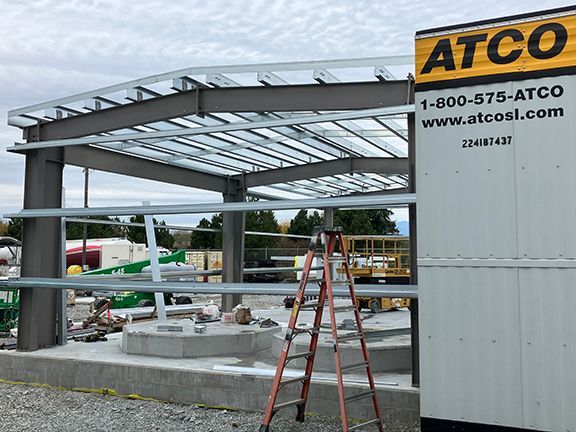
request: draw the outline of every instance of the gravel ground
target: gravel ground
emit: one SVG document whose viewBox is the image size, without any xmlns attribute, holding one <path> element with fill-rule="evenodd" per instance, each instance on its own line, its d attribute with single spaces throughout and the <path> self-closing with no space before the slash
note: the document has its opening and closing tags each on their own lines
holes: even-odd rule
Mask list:
<svg viewBox="0 0 576 432">
<path fill-rule="evenodd" d="M 73 320 L 74 322 L 78 322 L 82 321 L 86 319 L 90 316 L 90 304 L 75 304 L 67 307 L 68 316 L 68 320 L 69 319 Z"/>
<path fill-rule="evenodd" d="M 0 431 L 22 431 L 45 430 L 72 432 L 94 432 L 115 430 L 126 432 L 168 431 L 175 432 L 184 431 L 225 432 L 258 431 L 262 418 L 261 413 L 212 409 L 153 401 L 135 400 L 112 396 L 84 393 L 33 386 L 5 384 L 0 383 L 0 399 L 2 403 Z M 310 415 L 304 423 L 295 423 L 293 419 L 278 415 L 272 423 L 271 431 L 326 432 L 340 431 L 341 427 L 338 419 Z M 418 428 L 401 428 L 387 427 L 387 432 L 417 432 Z"/>
<path fill-rule="evenodd" d="M 136 400 L 113 396 L 78 392 L 26 385 L 17 385 L 0 383 L 0 399 L 3 405 L 0 414 L 0 431 L 12 431 L 53 430 L 69 432 L 89 431 L 94 432 L 115 430 L 141 432 L 167 430 L 176 432 L 183 431 L 222 432 L 258 431 L 262 418 L 262 413 L 213 409 L 154 401 Z M 329 432 L 342 430 L 339 419 L 316 416 L 309 416 L 303 424 L 294 422 L 292 411 L 287 411 L 277 415 L 272 423 L 271 432 L 281 431 L 308 432 Z M 254 296 L 246 295 L 242 302 L 254 310 L 272 307 L 283 307 L 283 296 Z M 69 318 L 75 321 L 81 321 L 89 316 L 90 305 L 78 304 L 68 307 Z M 197 295 L 193 297 L 194 303 L 206 303 L 212 300 L 219 305 L 221 295 Z M 387 425 L 386 432 L 419 432 L 419 426 L 407 427 Z M 377 430 L 373 428 L 366 431 Z"/>
</svg>

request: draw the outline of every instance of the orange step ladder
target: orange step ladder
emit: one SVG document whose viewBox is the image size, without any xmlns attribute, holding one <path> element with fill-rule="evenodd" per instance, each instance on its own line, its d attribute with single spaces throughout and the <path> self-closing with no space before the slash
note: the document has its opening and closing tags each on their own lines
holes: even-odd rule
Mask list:
<svg viewBox="0 0 576 432">
<path fill-rule="evenodd" d="M 371 369 L 359 311 L 357 306 L 353 280 L 349 267 L 347 253 L 340 228 L 321 227 L 316 229 L 310 241 L 301 278 L 296 295 L 277 369 L 261 426 L 259 432 L 269 432 L 272 419 L 279 410 L 293 406 L 297 408 L 296 421 L 303 422 L 305 418 L 305 410 L 308 397 L 325 302 L 328 302 L 331 324 L 331 332 L 333 342 L 342 426 L 344 432 L 354 431 L 374 424 L 380 432 L 385 431 L 379 409 L 376 391 Z M 346 407 L 349 403 L 367 398 L 371 398 L 374 408 L 375 418 L 361 424 L 349 425 Z M 347 396 L 344 391 L 343 372 L 365 369 L 369 390 Z M 323 259 L 323 274 L 321 279 L 315 280 L 319 285 L 318 299 L 306 304 L 302 303 L 307 283 L 314 280 L 309 276 L 315 256 Z M 341 364 L 339 342 L 353 340 L 360 340 L 363 362 L 346 365 Z M 336 318 L 338 312 L 354 311 L 355 323 L 357 331 L 345 334 L 339 334 Z M 295 377 L 283 377 L 284 370 L 290 361 L 299 358 L 306 358 L 306 366 L 302 375 Z M 340 306 L 334 306 L 333 285 L 346 285 L 349 289 L 351 304 Z M 302 384 L 299 398 L 285 402 L 277 403 L 278 394 L 286 385 Z M 306 332 L 311 336 L 308 351 L 294 354 L 289 354 L 291 344 L 295 337 Z M 300 310 L 312 310 L 316 311 L 312 327 L 296 327 Z M 346 280 L 332 280 L 335 264 L 341 264 L 345 270 Z M 316 253 L 318 241 L 321 241 L 322 253 Z M 340 254 L 334 254 L 338 247 Z"/>
</svg>

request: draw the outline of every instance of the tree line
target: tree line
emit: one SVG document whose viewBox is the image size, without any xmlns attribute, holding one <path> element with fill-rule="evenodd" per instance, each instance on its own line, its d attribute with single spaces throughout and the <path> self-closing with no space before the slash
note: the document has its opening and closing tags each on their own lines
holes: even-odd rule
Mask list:
<svg viewBox="0 0 576 432">
<path fill-rule="evenodd" d="M 222 233 L 209 230 L 221 230 L 223 221 L 222 212 L 214 215 L 209 219 L 203 218 L 196 227 L 210 229 L 206 231 L 171 231 L 167 228 L 156 229 L 157 245 L 170 249 L 210 249 L 219 250 L 222 246 Z M 299 211 L 291 220 L 279 223 L 273 211 L 245 212 L 245 231 L 252 231 L 310 236 L 313 229 L 324 224 L 324 215 L 317 211 L 304 210 Z M 335 210 L 334 215 L 334 225 L 342 227 L 344 234 L 353 235 L 398 234 L 399 232 L 394 221 L 390 219 L 392 212 L 386 209 L 373 209 L 371 210 Z M 136 243 L 147 243 L 145 228 L 137 226 L 87 224 L 88 238 L 125 237 Z M 263 236 L 247 234 L 245 240 L 245 249 L 267 248 L 287 248 L 306 245 L 307 241 L 284 237 Z M 15 218 L 6 222 L 0 221 L 0 235 L 6 235 L 22 240 L 22 220 Z M 67 223 L 66 238 L 70 240 L 82 239 L 83 223 Z M 117 217 L 95 216 L 88 219 L 118 222 L 123 222 Z M 138 215 L 130 217 L 129 222 L 144 224 L 144 216 Z M 166 225 L 165 221 L 154 220 L 154 225 Z"/>
<path fill-rule="evenodd" d="M 144 227 L 120 225 L 87 224 L 87 239 L 102 238 L 109 238 L 124 237 L 135 243 L 147 243 L 146 238 L 146 232 Z M 0 221 L 0 235 L 7 236 L 22 240 L 22 219 L 18 218 L 14 218 L 7 221 Z M 156 229 L 156 237 L 157 245 L 170 249 L 174 246 L 174 238 L 169 229 Z M 83 223 L 69 222 L 66 227 L 66 240 L 74 240 L 83 238 Z M 117 217 L 112 218 L 105 216 L 90 216 L 85 219 L 89 219 L 116 222 L 123 222 Z M 129 217 L 129 222 L 136 223 L 144 223 L 144 217 L 140 215 Z M 157 221 L 154 217 L 153 222 L 156 225 L 166 225 L 165 221 Z"/>
<path fill-rule="evenodd" d="M 302 209 L 290 221 L 280 224 L 272 211 L 246 212 L 245 231 L 255 231 L 310 236 L 315 227 L 324 225 L 324 215 L 317 211 L 310 211 Z M 395 222 L 390 219 L 392 212 L 386 209 L 374 209 L 372 210 L 338 210 L 334 212 L 334 225 L 342 227 L 344 234 L 353 235 L 394 235 L 399 233 Z M 285 237 L 277 237 L 261 236 L 246 234 L 245 239 L 245 249 L 272 247 L 278 248 L 291 247 L 298 245 L 306 246 L 307 240 L 298 240 Z M 189 248 L 194 249 L 220 249 L 222 244 L 222 232 L 211 232 L 193 231 L 190 236 Z M 210 220 L 204 218 L 198 223 L 199 228 L 222 229 L 222 213 L 213 215 Z"/>
</svg>

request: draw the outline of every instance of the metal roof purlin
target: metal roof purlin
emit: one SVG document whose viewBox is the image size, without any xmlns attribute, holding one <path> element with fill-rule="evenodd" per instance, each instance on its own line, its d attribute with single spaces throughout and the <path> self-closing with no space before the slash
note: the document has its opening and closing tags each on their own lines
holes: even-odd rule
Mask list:
<svg viewBox="0 0 576 432">
<path fill-rule="evenodd" d="M 110 154 L 99 158 L 112 164 L 111 172 L 125 172 L 138 177 L 140 170 L 133 170 L 148 160 L 176 169 L 234 179 L 240 186 L 244 175 L 254 180 L 242 187 L 262 188 L 273 197 L 301 196 L 313 198 L 385 191 L 398 185 L 405 188 L 407 180 L 405 173 L 389 171 L 386 159 L 405 158 L 407 127 L 390 120 L 392 116 L 403 121 L 413 110 L 410 78 L 396 81 L 394 76 L 406 75 L 406 70 L 394 66 L 413 64 L 410 56 L 322 61 L 189 68 L 143 78 L 11 111 L 8 124 L 18 124 L 23 130 L 26 143 L 16 143 L 9 151 L 25 153 L 32 149 L 58 147 L 105 151 Z M 343 161 L 364 158 L 383 161 L 371 165 L 369 170 L 353 170 Z M 123 169 L 112 159 L 121 156 L 133 160 L 132 170 Z M 332 169 L 306 169 L 311 164 Z M 74 164 L 86 159 L 75 153 Z M 165 173 L 159 177 L 165 180 L 174 177 Z M 105 171 L 108 164 L 98 163 Z M 215 181 L 211 188 L 221 188 Z"/>
<path fill-rule="evenodd" d="M 334 141 L 316 138 L 312 133 L 308 136 L 302 137 L 299 141 L 302 143 L 309 144 L 311 149 L 319 150 L 335 157 L 341 156 L 343 151 L 350 156 L 354 154 L 345 148 L 339 146 L 331 145 Z M 288 85 L 288 82 L 272 72 L 258 73 L 257 77 L 258 81 L 265 85 L 271 86 L 278 85 Z M 240 84 L 221 74 L 214 74 L 206 79 L 212 85 L 223 87 L 240 86 Z M 313 184 L 318 183 L 327 184 L 340 194 L 344 189 L 340 183 L 342 183 L 341 179 L 335 183 L 331 181 L 316 179 L 311 181 L 313 187 L 318 187 Z M 286 131 L 302 131 L 301 133 L 306 134 L 305 129 L 298 128 L 293 125 L 269 129 L 274 132 L 285 136 Z M 295 156 L 304 163 L 322 161 L 308 151 L 300 149 L 300 152 L 307 154 L 310 159 L 307 161 Z M 355 181 L 347 181 L 348 187 L 353 190 L 357 191 L 359 186 L 362 190 L 362 185 Z M 294 151 L 290 143 L 281 143 L 282 151 Z M 266 114 L 268 118 L 286 118 L 282 113 Z M 234 115 L 244 120 L 253 121 L 245 115 L 234 113 Z M 252 133 L 262 138 L 262 135 L 252 131 Z M 301 183 L 308 183 L 304 180 L 300 180 Z"/>
<path fill-rule="evenodd" d="M 412 65 L 414 60 L 412 55 L 393 56 L 332 60 L 310 61 L 279 63 L 216 66 L 187 68 L 128 81 L 122 83 L 85 92 L 70 96 L 11 110 L 8 113 L 9 125 L 11 118 L 29 113 L 75 102 L 82 102 L 87 99 L 104 96 L 123 91 L 128 89 L 190 76 L 217 73 L 258 73 L 264 71 L 276 72 L 283 71 L 293 71 L 324 68 L 324 69 L 341 68 L 373 67 L 377 66 Z"/>
<path fill-rule="evenodd" d="M 95 144 L 136 140 L 199 135 L 221 132 L 258 129 L 297 124 L 309 124 L 342 120 L 366 118 L 375 116 L 382 117 L 389 114 L 408 113 L 414 112 L 414 105 L 403 105 L 393 107 L 369 109 L 338 113 L 322 114 L 315 116 L 307 116 L 258 122 L 241 122 L 212 127 L 201 127 L 189 129 L 172 130 L 115 135 L 111 136 L 96 136 L 47 141 L 43 141 L 24 144 L 17 144 L 7 150 L 15 151 L 75 145 Z"/>
</svg>

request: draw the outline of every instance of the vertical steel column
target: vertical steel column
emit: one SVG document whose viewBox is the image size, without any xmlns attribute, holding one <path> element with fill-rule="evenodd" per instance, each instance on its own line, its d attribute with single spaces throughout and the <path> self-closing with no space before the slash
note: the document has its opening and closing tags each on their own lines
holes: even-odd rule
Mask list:
<svg viewBox="0 0 576 432">
<path fill-rule="evenodd" d="M 67 290 L 57 290 L 57 345 L 65 345 L 67 342 L 67 337 L 68 329 L 67 325 L 68 321 L 67 314 Z M 60 218 L 61 234 L 61 244 L 60 248 L 61 260 L 61 274 L 65 275 L 67 271 L 66 262 L 66 218 Z M 62 199 L 61 204 L 62 208 L 65 208 L 65 188 L 62 188 Z"/>
<path fill-rule="evenodd" d="M 334 211 L 335 209 L 330 208 L 328 209 L 324 209 L 324 220 L 325 226 L 329 227 L 333 227 L 334 225 Z"/>
<path fill-rule="evenodd" d="M 152 215 L 144 215 L 145 227 L 146 232 L 152 278 L 152 281 L 157 282 L 162 282 L 159 264 L 158 252 Z M 155 292 L 154 295 L 158 321 L 166 321 L 167 317 L 164 299 L 164 294 L 160 292 Z M 142 206 L 150 206 L 150 201 L 142 201 Z"/>
<path fill-rule="evenodd" d="M 222 247 L 223 257 L 222 278 L 223 282 L 243 282 L 243 276 L 244 248 L 245 226 L 245 216 L 243 212 L 223 212 L 222 237 Z M 245 200 L 246 196 L 246 191 L 243 186 L 235 183 L 232 188 L 231 192 L 223 194 L 224 202 L 241 202 Z M 242 301 L 242 294 L 222 294 L 222 311 L 229 311 Z"/>
<path fill-rule="evenodd" d="M 87 240 L 88 232 L 87 234 L 88 226 L 85 222 L 83 225 L 82 248 L 82 271 L 88 271 L 89 269 L 87 265 Z M 86 166 L 84 169 L 84 208 L 88 208 L 88 201 L 89 179 L 89 170 Z"/>
<path fill-rule="evenodd" d="M 58 278 L 62 276 L 61 234 L 61 218 L 24 218 L 23 223 L 22 260 L 21 275 L 25 277 L 43 277 Z M 55 345 L 57 341 L 57 290 L 29 288 L 21 290 L 17 349 L 24 351 L 33 351 L 41 348 Z M 62 200 L 62 179 L 63 173 L 62 150 L 57 148 L 28 151 L 26 155 L 25 174 L 24 209 L 41 208 L 60 208 Z"/>
<path fill-rule="evenodd" d="M 335 209 L 331 208 L 327 208 L 329 209 L 324 209 L 324 223 L 326 227 L 334 227 L 334 213 Z M 336 280 L 338 279 L 338 275 L 337 271 L 336 266 L 332 266 L 331 271 L 332 271 L 331 276 L 332 280 Z"/>
<path fill-rule="evenodd" d="M 411 345 L 412 367 L 412 385 L 419 388 L 420 382 L 419 357 L 419 338 L 418 299 L 411 299 L 410 313 L 411 323 Z M 414 285 L 418 284 L 417 249 L 417 227 L 416 204 L 409 204 L 409 227 L 410 249 L 410 283 Z M 416 193 L 416 173 L 415 168 L 416 164 L 415 141 L 415 114 L 408 114 L 408 149 L 409 171 L 409 193 Z"/>
</svg>

